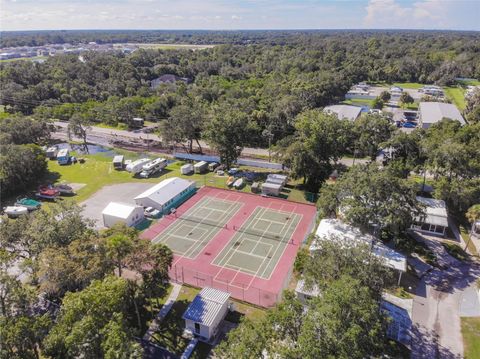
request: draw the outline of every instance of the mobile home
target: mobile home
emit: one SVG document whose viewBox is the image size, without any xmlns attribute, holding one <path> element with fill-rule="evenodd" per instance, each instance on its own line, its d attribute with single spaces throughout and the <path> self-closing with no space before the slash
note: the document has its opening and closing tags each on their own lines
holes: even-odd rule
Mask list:
<svg viewBox="0 0 480 359">
<path fill-rule="evenodd" d="M 148 159 L 149 158 L 143 158 L 132 162 L 126 166 L 126 170 L 134 175 L 139 173 L 143 170 L 143 166 L 152 160 Z"/>
<path fill-rule="evenodd" d="M 59 165 L 61 165 L 68 164 L 70 161 L 70 157 L 69 150 L 67 149 L 62 149 L 58 152 L 57 156 L 57 160 Z"/>
<path fill-rule="evenodd" d="M 46 153 L 46 157 L 51 160 L 56 159 L 58 152 L 58 148 L 57 146 L 53 146 L 48 148 L 47 147 Z"/>
<path fill-rule="evenodd" d="M 163 158 L 158 158 L 144 165 L 142 170 L 140 173 L 140 177 L 144 178 L 148 178 L 149 176 L 153 175 L 158 172 L 165 168 L 167 165 L 167 160 Z"/>
<path fill-rule="evenodd" d="M 113 161 L 112 161 L 114 169 L 119 170 L 123 169 L 124 163 L 124 156 L 122 155 L 116 155 L 118 156 L 114 156 Z"/>
<path fill-rule="evenodd" d="M 194 172 L 198 174 L 205 172 L 208 166 L 208 163 L 204 161 L 203 161 L 196 163 L 194 166 Z"/>
<path fill-rule="evenodd" d="M 181 165 L 180 171 L 182 175 L 186 175 L 191 173 L 194 172 L 194 167 L 193 165 L 189 163 L 190 164 L 186 164 L 182 166 Z"/>
</svg>

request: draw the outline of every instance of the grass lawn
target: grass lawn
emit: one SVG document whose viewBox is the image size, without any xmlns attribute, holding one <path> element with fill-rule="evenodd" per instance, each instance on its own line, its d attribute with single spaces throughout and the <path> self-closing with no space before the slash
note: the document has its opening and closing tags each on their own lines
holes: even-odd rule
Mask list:
<svg viewBox="0 0 480 359">
<path fill-rule="evenodd" d="M 467 229 L 464 225 L 460 225 L 459 227 L 460 233 L 463 239 L 467 245 L 467 247 L 470 253 L 475 256 L 478 256 L 478 250 L 475 246 L 472 240 L 470 240 L 469 233 Z"/>
<path fill-rule="evenodd" d="M 128 130 L 128 126 L 126 124 L 122 123 L 118 123 L 116 126 L 103 123 L 97 123 L 93 126 L 95 127 L 111 129 L 122 130 Z"/>
<path fill-rule="evenodd" d="M 447 97 L 448 98 L 458 107 L 460 111 L 463 111 L 466 107 L 465 95 L 465 91 L 463 88 L 459 87 L 446 87 L 444 91 Z"/>
<path fill-rule="evenodd" d="M 472 79 L 473 80 L 464 80 L 456 81 L 462 85 L 467 86 L 471 85 L 472 86 L 476 86 L 480 85 L 480 81 Z"/>
<path fill-rule="evenodd" d="M 343 101 L 342 100 L 342 104 L 353 105 L 360 106 L 364 105 L 367 106 L 372 107 L 373 105 L 374 100 L 362 99 L 348 99 Z"/>
<path fill-rule="evenodd" d="M 19 61 L 25 61 L 30 60 L 30 61 L 43 59 L 44 60 L 48 58 L 45 56 L 36 56 L 34 57 L 28 57 L 20 58 L 8 59 L 0 60 L 0 63 L 10 62 Z"/>
<path fill-rule="evenodd" d="M 480 317 L 462 317 L 461 320 L 461 324 L 464 346 L 464 355 L 465 359 L 473 359 L 480 358 Z"/>
<path fill-rule="evenodd" d="M 469 260 L 469 255 L 464 251 L 462 247 L 457 244 L 453 242 L 447 241 L 443 241 L 442 244 L 448 253 L 453 257 L 461 261 L 464 261 Z"/>
<path fill-rule="evenodd" d="M 218 176 L 212 172 L 201 174 L 184 175 L 180 174 L 180 167 L 185 163 L 182 161 L 177 161 L 167 166 L 165 170 L 158 175 L 147 179 L 136 178 L 126 171 L 118 171 L 114 170 L 111 162 L 112 158 L 103 154 L 100 153 L 92 155 L 80 155 L 76 157 L 85 158 L 85 163 L 61 166 L 55 161 L 49 161 L 48 166 L 51 175 L 45 180 L 49 182 L 59 181 L 65 181 L 71 183 L 82 183 L 86 185 L 78 191 L 77 196 L 73 197 L 77 202 L 82 202 L 88 198 L 101 188 L 107 185 L 131 182 L 144 182 L 157 183 L 166 178 L 174 176 L 196 181 L 198 186 L 205 185 L 228 189 L 226 182 L 228 176 Z M 298 188 L 299 183 L 295 182 L 291 182 L 286 186 L 280 197 L 290 200 L 306 203 L 308 199 L 316 200 Z M 132 159 L 139 158 L 140 154 L 128 151 L 114 149 L 116 153 L 124 154 L 126 158 Z M 249 170 L 266 174 L 272 172 L 267 169 L 239 166 L 244 170 Z M 251 184 L 247 184 L 240 190 L 244 192 L 251 192 Z M 150 158 L 158 157 L 162 155 L 156 154 L 149 154 Z"/>
<path fill-rule="evenodd" d="M 394 83 L 391 85 L 399 87 L 406 89 L 419 89 L 423 87 L 424 85 L 425 84 L 415 83 L 406 82 L 404 83 Z"/>
</svg>

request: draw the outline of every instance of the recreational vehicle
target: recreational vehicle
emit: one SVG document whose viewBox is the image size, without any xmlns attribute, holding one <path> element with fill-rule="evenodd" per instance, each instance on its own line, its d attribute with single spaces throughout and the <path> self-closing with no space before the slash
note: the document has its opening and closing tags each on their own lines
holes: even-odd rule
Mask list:
<svg viewBox="0 0 480 359">
<path fill-rule="evenodd" d="M 143 170 L 140 173 L 140 177 L 145 178 L 147 178 L 152 175 L 160 171 L 166 167 L 167 165 L 167 160 L 163 158 L 158 158 L 148 163 L 143 166 Z"/>
<path fill-rule="evenodd" d="M 194 165 L 194 172 L 198 174 L 205 172 L 208 166 L 208 163 L 204 161 L 200 161 Z"/>
<path fill-rule="evenodd" d="M 58 152 L 58 148 L 57 146 L 54 146 L 47 148 L 46 153 L 46 157 L 51 160 L 52 160 L 56 159 Z"/>
<path fill-rule="evenodd" d="M 67 149 L 62 149 L 58 152 L 57 157 L 57 161 L 59 165 L 64 165 L 69 163 L 70 161 L 70 157 L 69 150 Z"/>
<path fill-rule="evenodd" d="M 143 171 L 143 166 L 149 162 L 152 161 L 148 158 L 143 158 L 132 162 L 126 166 L 126 170 L 131 173 L 135 175 Z"/>
<path fill-rule="evenodd" d="M 192 164 L 189 163 L 182 166 L 181 165 L 180 171 L 182 175 L 187 175 L 193 172 L 194 170 L 194 168 Z"/>
<path fill-rule="evenodd" d="M 116 155 L 115 157 L 114 155 L 113 161 L 112 161 L 114 169 L 119 170 L 123 169 L 124 163 L 124 156 L 122 155 Z"/>
</svg>

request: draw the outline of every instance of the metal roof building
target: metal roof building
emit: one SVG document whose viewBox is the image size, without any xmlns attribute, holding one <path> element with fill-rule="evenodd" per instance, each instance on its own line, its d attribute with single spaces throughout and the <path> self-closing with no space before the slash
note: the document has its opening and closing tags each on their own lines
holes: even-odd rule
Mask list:
<svg viewBox="0 0 480 359">
<path fill-rule="evenodd" d="M 194 299 L 184 313 L 182 318 L 186 321 L 186 329 L 190 331 L 195 335 L 207 340 L 210 340 L 215 334 L 217 332 L 218 326 L 225 316 L 228 310 L 228 305 L 230 294 L 210 287 L 204 287 Z"/>
<path fill-rule="evenodd" d="M 110 202 L 105 208 L 102 212 L 103 221 L 105 227 L 109 227 L 113 226 L 116 222 L 122 222 L 129 226 L 133 226 L 143 221 L 144 217 L 144 212 L 142 207 L 130 204 L 126 204 L 114 202 Z"/>
<path fill-rule="evenodd" d="M 333 106 L 329 106 L 325 107 L 323 111 L 326 113 L 332 114 L 336 114 L 339 119 L 347 119 L 353 121 L 355 121 L 360 115 L 361 111 L 361 107 L 346 105 L 331 105 Z"/>
<path fill-rule="evenodd" d="M 406 272 L 407 268 L 407 261 L 405 256 L 377 241 L 374 241 L 374 237 L 368 234 L 364 234 L 357 228 L 344 223 L 337 219 L 322 219 L 316 231 L 316 237 L 310 247 L 310 251 L 316 251 L 320 242 L 326 240 L 333 240 L 341 242 L 344 246 L 366 245 L 371 246 L 372 242 L 375 243 L 373 247 L 373 253 L 385 261 L 385 265 L 401 272 Z"/>
<path fill-rule="evenodd" d="M 439 122 L 444 118 L 448 118 L 453 120 L 457 120 L 463 125 L 466 123 L 460 112 L 456 106 L 452 104 L 437 102 L 420 102 L 419 107 L 419 115 L 420 123 L 423 128 L 427 128 L 435 123 Z"/>
<path fill-rule="evenodd" d="M 161 211 L 165 210 L 169 207 L 173 206 L 187 198 L 195 189 L 195 182 L 176 177 L 172 177 L 164 180 L 139 195 L 135 197 L 135 203 L 144 207 L 153 207 Z"/>
<path fill-rule="evenodd" d="M 449 225 L 448 222 L 448 216 L 445 202 L 441 200 L 417 196 L 417 200 L 425 206 L 425 215 L 421 217 L 415 219 L 415 223 L 411 228 L 432 234 L 439 235 L 437 234 L 444 235 Z"/>
</svg>

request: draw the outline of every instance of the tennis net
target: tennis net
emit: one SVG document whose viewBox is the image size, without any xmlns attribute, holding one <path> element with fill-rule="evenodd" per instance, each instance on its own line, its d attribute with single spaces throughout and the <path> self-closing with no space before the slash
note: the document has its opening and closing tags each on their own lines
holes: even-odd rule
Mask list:
<svg viewBox="0 0 480 359">
<path fill-rule="evenodd" d="M 244 228 L 242 227 L 232 226 L 235 231 L 259 237 L 263 237 L 275 240 L 282 242 L 289 242 L 290 238 L 275 234 L 270 233 L 249 228 Z M 193 216 L 182 215 L 177 217 L 179 219 L 201 224 L 204 224 L 220 228 L 228 228 L 226 222 L 216 221 L 205 218 L 201 218 Z"/>
</svg>

